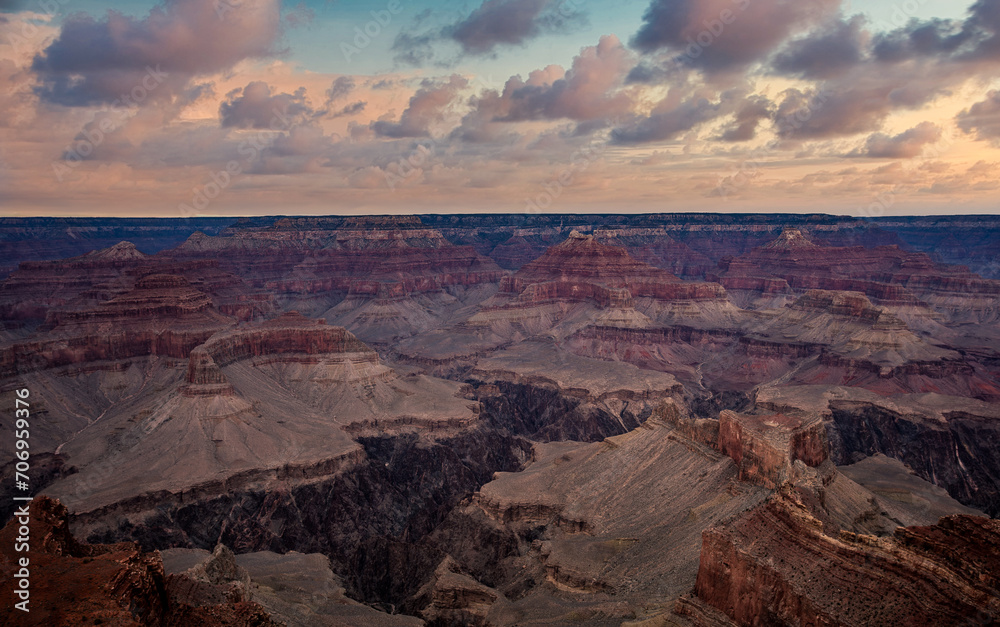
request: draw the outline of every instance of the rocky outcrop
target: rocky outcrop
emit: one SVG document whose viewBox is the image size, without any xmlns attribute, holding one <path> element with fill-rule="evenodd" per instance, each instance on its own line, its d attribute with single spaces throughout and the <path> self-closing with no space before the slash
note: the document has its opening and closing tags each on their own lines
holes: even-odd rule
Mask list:
<svg viewBox="0 0 1000 627">
<path fill-rule="evenodd" d="M 677 380 L 669 374 L 644 371 L 629 364 L 607 362 L 563 353 L 551 343 L 525 342 L 515 347 L 480 359 L 465 377 L 474 385 L 469 394 L 484 404 L 482 415 L 516 432 L 540 441 L 569 440 L 592 441 L 633 430 L 664 403 L 672 403 L 682 390 Z"/>
<path fill-rule="evenodd" d="M 27 604 L 30 611 L 18 617 L 17 624 L 34 625 L 106 624 L 164 627 L 177 627 L 194 624 L 216 627 L 227 625 L 262 627 L 278 626 L 263 608 L 239 593 L 213 598 L 184 579 L 166 578 L 159 555 L 144 552 L 133 541 L 109 545 L 79 543 L 68 530 L 67 509 L 57 501 L 38 496 L 31 504 L 26 534 L 16 518 L 0 532 L 0 537 L 9 546 L 14 547 L 15 536 L 29 536 L 31 544 L 27 567 L 22 567 L 13 559 L 0 565 L 0 595 L 10 617 L 14 615 L 16 580 L 20 567 L 30 574 L 30 597 Z"/>
<path fill-rule="evenodd" d="M 259 325 L 237 329 L 213 335 L 207 342 L 190 351 L 186 379 L 187 385 L 181 390 L 187 396 L 231 395 L 235 393 L 222 371 L 223 367 L 240 361 L 253 360 L 256 365 L 285 363 L 306 364 L 324 364 L 326 368 L 336 368 L 346 375 L 337 379 L 345 383 L 370 383 L 392 377 L 392 371 L 381 365 L 378 355 L 344 328 L 326 325 L 324 320 L 312 320 L 293 311 Z"/>
<path fill-rule="evenodd" d="M 182 582 L 198 587 L 199 593 L 206 588 L 218 590 L 235 587 L 246 591 L 254 602 L 264 607 L 274 620 L 287 626 L 304 627 L 330 627 L 334 625 L 362 625 L 373 627 L 418 627 L 424 623 L 420 618 L 383 612 L 347 597 L 341 580 L 331 569 L 329 558 L 321 554 L 292 552 L 281 554 L 265 551 L 246 553 L 233 556 L 225 545 L 219 545 L 215 551 L 175 548 L 160 551 L 170 584 Z M 218 583 L 209 583 L 199 573 L 215 568 L 220 556 L 227 554 L 225 568 L 218 570 L 214 578 Z"/>
<path fill-rule="evenodd" d="M 699 569 L 694 592 L 698 600 L 721 611 L 737 625 L 788 625 L 819 624 L 844 627 L 880 624 L 913 625 L 991 624 L 1000 617 L 1000 582 L 995 575 L 1000 564 L 1000 522 L 973 516 L 948 516 L 934 526 L 899 528 L 890 539 L 844 532 L 830 536 L 809 510 L 788 494 L 780 494 L 753 510 L 704 533 Z M 676 610 L 702 624 L 688 602 L 681 601 Z"/>
<path fill-rule="evenodd" d="M 614 287 L 623 287 L 641 282 L 678 281 L 676 277 L 668 272 L 648 265 L 633 259 L 625 249 L 600 243 L 592 236 L 573 231 L 565 241 L 548 249 L 544 255 L 524 266 L 500 287 L 503 293 L 520 293 L 527 285 L 565 279 L 572 279 Z"/>
<path fill-rule="evenodd" d="M 825 428 L 819 416 L 803 417 L 780 414 L 743 414 L 725 410 L 719 414 L 717 448 L 738 464 L 740 480 L 762 484 L 770 488 L 777 488 L 788 480 L 791 467 L 796 460 L 800 460 L 808 466 L 819 466 L 828 456 Z"/>
<path fill-rule="evenodd" d="M 724 298 L 725 293 L 718 284 L 681 282 L 674 274 L 634 259 L 624 248 L 603 244 L 594 237 L 573 231 L 567 240 L 549 249 L 544 255 L 525 265 L 516 273 L 501 282 L 500 293 L 520 295 L 519 301 L 538 302 L 554 299 L 580 300 L 595 299 L 603 306 L 628 306 L 624 290 L 634 298 L 648 297 L 661 300 L 692 299 L 698 300 Z"/>
</svg>

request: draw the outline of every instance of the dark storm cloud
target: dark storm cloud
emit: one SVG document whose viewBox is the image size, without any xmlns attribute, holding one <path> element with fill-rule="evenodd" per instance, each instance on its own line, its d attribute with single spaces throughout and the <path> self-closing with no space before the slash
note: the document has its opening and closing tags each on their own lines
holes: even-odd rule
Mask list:
<svg viewBox="0 0 1000 627">
<path fill-rule="evenodd" d="M 797 31 L 819 21 L 838 7 L 839 0 L 821 0 L 806 2 L 795 0 L 652 0 L 643 16 L 643 24 L 630 42 L 632 46 L 645 53 L 666 49 L 681 53 L 684 63 L 710 71 L 716 71 L 745 67 L 768 56 L 780 44 Z"/>
<path fill-rule="evenodd" d="M 37 93 L 45 100 L 68 106 L 80 106 L 114 101 L 141 83 L 149 68 L 156 68 L 167 76 L 164 83 L 151 97 L 157 99 L 169 97 L 186 87 L 193 77 L 226 69 L 245 59 L 271 56 L 280 31 L 279 0 L 243 0 L 229 4 L 218 0 L 166 0 L 140 20 L 113 10 L 100 20 L 81 14 L 73 15 L 64 23 L 59 35 L 32 63 L 41 83 Z"/>
<path fill-rule="evenodd" d="M 956 116 L 956 123 L 961 130 L 968 134 L 975 134 L 976 139 L 985 140 L 991 139 L 993 140 L 1000 139 L 1000 91 L 990 91 L 984 100 L 976 103 Z"/>
<path fill-rule="evenodd" d="M 894 136 L 878 133 L 871 135 L 867 140 L 863 154 L 868 157 L 876 158 L 909 159 L 920 155 L 926 145 L 934 143 L 941 139 L 942 133 L 941 127 L 931 122 L 923 122 L 915 127 Z"/>
<path fill-rule="evenodd" d="M 314 113 L 305 100 L 305 88 L 300 88 L 293 94 L 284 93 L 272 94 L 270 86 L 261 81 L 254 81 L 242 88 L 229 93 L 226 100 L 220 106 L 221 126 L 226 127 L 263 129 L 285 129 L 310 117 Z"/>
<path fill-rule="evenodd" d="M 847 20 L 838 19 L 828 23 L 806 36 L 792 41 L 775 56 L 772 62 L 773 69 L 780 74 L 790 75 L 813 79 L 825 79 L 842 73 L 861 62 L 865 56 L 866 36 L 864 31 L 865 19 L 859 15 Z"/>
</svg>

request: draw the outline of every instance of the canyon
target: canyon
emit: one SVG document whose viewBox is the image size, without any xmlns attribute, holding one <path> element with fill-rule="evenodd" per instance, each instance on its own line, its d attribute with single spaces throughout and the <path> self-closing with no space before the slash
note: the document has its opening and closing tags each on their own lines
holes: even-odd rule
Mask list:
<svg viewBox="0 0 1000 627">
<path fill-rule="evenodd" d="M 34 592 L 41 624 L 76 624 L 96 617 L 109 624 L 370 625 L 989 625 L 1000 619 L 1000 341 L 1000 282 L 994 245 L 1000 224 L 990 216 L 867 220 L 815 215 L 509 215 L 210 218 L 186 220 L 171 231 L 164 222 L 0 219 L 4 277 L 0 287 L 0 395 L 31 391 L 32 562 L 56 575 Z M 0 516 L 11 517 L 15 462 L 3 459 Z M 5 549 L 0 584 L 12 582 L 13 564 Z M 72 591 L 74 605 L 62 603 L 58 585 Z"/>
</svg>

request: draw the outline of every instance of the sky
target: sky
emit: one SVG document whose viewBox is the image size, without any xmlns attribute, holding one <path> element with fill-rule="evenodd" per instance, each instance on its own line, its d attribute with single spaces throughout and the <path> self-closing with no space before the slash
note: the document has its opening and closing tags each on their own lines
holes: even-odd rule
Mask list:
<svg viewBox="0 0 1000 627">
<path fill-rule="evenodd" d="M 163 216 L 516 212 L 820 212 L 867 217 L 916 214 L 997 213 L 1000 183 L 1000 0 L 980 0 L 967 4 L 937 0 L 632 0 L 613 4 L 586 0 L 349 1 L 211 0 L 0 0 L 0 215 Z"/>
</svg>

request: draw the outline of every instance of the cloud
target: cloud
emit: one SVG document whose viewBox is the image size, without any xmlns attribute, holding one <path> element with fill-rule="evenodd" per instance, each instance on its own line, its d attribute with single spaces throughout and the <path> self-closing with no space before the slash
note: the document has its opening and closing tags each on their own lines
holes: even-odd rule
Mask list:
<svg viewBox="0 0 1000 627">
<path fill-rule="evenodd" d="M 953 54 L 969 41 L 971 33 L 963 28 L 961 22 L 955 20 L 933 19 L 924 21 L 913 21 L 909 26 L 876 35 L 873 42 L 872 50 L 877 60 L 888 62 L 898 62 L 921 57 L 943 57 Z"/>
<path fill-rule="evenodd" d="M 294 94 L 282 93 L 272 95 L 271 87 L 262 81 L 254 81 L 244 87 L 228 93 L 219 110 L 222 127 L 265 129 L 269 128 L 273 130 L 287 128 L 311 116 L 315 113 L 308 105 L 305 98 L 305 88 L 299 88 Z"/>
<path fill-rule="evenodd" d="M 941 127 L 931 122 L 924 122 L 893 137 L 883 133 L 876 133 L 868 137 L 862 155 L 873 158 L 907 159 L 919 156 L 926 145 L 934 143 L 941 139 L 942 133 Z"/>
<path fill-rule="evenodd" d="M 442 36 L 441 31 L 437 30 L 421 33 L 410 32 L 405 30 L 396 35 L 391 50 L 395 53 L 393 59 L 398 64 L 417 67 L 430 64 L 434 60 L 435 52 L 433 44 L 441 40 Z"/>
<path fill-rule="evenodd" d="M 297 28 L 307 26 L 313 23 L 316 17 L 315 12 L 307 6 L 305 2 L 300 2 L 286 11 L 284 19 L 289 28 Z"/>
<path fill-rule="evenodd" d="M 761 122 L 772 117 L 774 113 L 773 104 L 767 97 L 757 95 L 748 97 L 739 107 L 734 116 L 734 121 L 723 132 L 719 139 L 728 142 L 736 142 L 747 141 L 754 138 Z"/>
<path fill-rule="evenodd" d="M 951 95 L 956 87 L 974 76 L 994 76 L 1000 55 L 997 33 L 1000 26 L 1000 4 L 994 0 L 980 0 L 972 5 L 965 20 L 911 20 L 904 26 L 869 37 L 860 18 L 856 17 L 846 21 L 841 18 L 822 24 L 809 34 L 788 44 L 772 58 L 771 72 L 815 81 L 811 87 L 786 91 L 779 105 L 777 117 L 778 134 L 783 138 L 819 139 L 878 131 L 889 115 L 899 110 L 919 110 L 940 97 Z M 906 18 L 901 15 L 894 20 L 899 23 Z M 971 128 L 971 118 L 964 123 Z"/>
<path fill-rule="evenodd" d="M 164 84 L 150 96 L 155 100 L 171 97 L 187 87 L 194 77 L 229 69 L 240 61 L 273 55 L 280 32 L 279 0 L 242 0 L 238 3 L 228 3 L 217 0 L 165 0 L 141 20 L 110 9 L 102 20 L 97 20 L 84 14 L 74 14 L 67 19 L 57 39 L 34 59 L 33 67 L 40 79 L 39 95 L 47 101 L 67 106 L 81 106 L 113 102 L 140 84 L 151 67 L 167 75 Z"/>
<path fill-rule="evenodd" d="M 772 67 L 777 73 L 812 79 L 824 79 L 839 75 L 862 61 L 868 41 L 867 33 L 863 29 L 866 20 L 860 16 L 855 16 L 849 20 L 837 19 L 827 23 L 806 36 L 789 42 L 772 60 Z"/>
<path fill-rule="evenodd" d="M 906 25 L 875 37 L 873 52 L 879 60 L 894 62 L 912 59 L 931 57 L 970 64 L 1000 60 L 1000 5 L 994 0 L 979 0 L 970 6 L 965 20 L 934 19 L 926 20 L 911 20 Z"/>
<path fill-rule="evenodd" d="M 901 110 L 919 110 L 939 96 L 948 94 L 951 87 L 965 79 L 946 66 L 928 62 L 910 62 L 889 67 L 876 63 L 864 63 L 833 79 L 819 82 L 812 88 L 787 90 L 782 93 L 776 116 L 777 132 L 781 138 L 820 139 L 877 131 L 891 113 Z"/>
<path fill-rule="evenodd" d="M 568 71 L 555 64 L 531 72 L 526 80 L 518 76 L 509 77 L 501 91 L 486 89 L 469 100 L 471 110 L 463 118 L 460 125 L 452 131 L 452 137 L 473 143 L 502 142 L 508 143 L 520 135 L 513 131 L 513 123 L 543 120 L 570 120 L 578 122 L 577 133 L 584 134 L 607 127 L 609 120 L 628 115 L 633 105 L 632 95 L 624 87 L 624 79 L 634 62 L 634 57 L 614 35 L 603 36 L 597 45 L 583 48 Z"/>
<path fill-rule="evenodd" d="M 437 122 L 442 121 L 461 91 L 468 86 L 468 80 L 458 75 L 453 75 L 444 83 L 428 80 L 423 81 L 422 86 L 410 100 L 407 108 L 402 114 L 398 122 L 381 119 L 371 123 L 370 128 L 378 136 L 390 138 L 407 138 L 426 137 L 430 135 L 430 127 Z"/>
<path fill-rule="evenodd" d="M 714 103 L 704 96 L 695 94 L 684 97 L 679 95 L 680 90 L 674 88 L 648 115 L 612 131 L 612 142 L 618 144 L 638 144 L 675 139 L 682 133 L 693 129 L 707 121 L 714 119 L 726 113 L 724 99 Z"/>
<path fill-rule="evenodd" d="M 322 171 L 322 163 L 329 158 L 333 145 L 341 138 L 337 135 L 327 136 L 316 124 L 302 124 L 293 127 L 275 137 L 272 143 L 261 150 L 259 157 L 253 162 L 247 172 L 251 174 L 291 174 Z"/>
<path fill-rule="evenodd" d="M 561 32 L 584 21 L 581 13 L 573 6 L 575 2 L 563 0 L 487 0 L 462 21 L 444 29 L 447 34 L 462 47 L 463 52 L 475 55 L 490 55 L 500 46 L 519 46 L 544 33 Z"/>
<path fill-rule="evenodd" d="M 893 86 L 878 84 L 840 92 L 820 87 L 806 90 L 790 89 L 782 93 L 776 114 L 777 133 L 781 138 L 815 139 L 846 135 L 877 130 L 893 109 L 887 98 Z"/>
<path fill-rule="evenodd" d="M 570 69 L 560 76 L 561 68 L 551 65 L 542 70 L 530 73 L 528 82 L 522 82 L 519 76 L 507 80 L 502 96 L 505 102 L 507 112 L 501 119 L 508 121 L 547 119 L 591 120 L 616 116 L 626 113 L 632 106 L 631 98 L 620 89 L 629 70 L 635 62 L 632 56 L 614 35 L 600 37 L 598 45 L 584 48 L 574 60 Z"/>
<path fill-rule="evenodd" d="M 643 24 L 631 40 L 631 45 L 642 52 L 648 53 L 666 49 L 683 54 L 682 59 L 685 63 L 709 71 L 716 71 L 746 67 L 768 56 L 788 37 L 831 14 L 839 4 L 839 0 L 817 0 L 809 2 L 794 0 L 652 0 L 643 16 Z"/>
<path fill-rule="evenodd" d="M 340 76 L 334 80 L 331 86 L 326 93 L 328 103 L 341 99 L 349 95 L 356 85 L 355 80 L 349 76 Z"/>
<path fill-rule="evenodd" d="M 333 112 L 330 116 L 334 118 L 355 115 L 363 112 L 367 105 L 367 101 L 357 101 L 346 105 L 337 111 Z"/>
<path fill-rule="evenodd" d="M 976 139 L 983 140 L 993 140 L 1000 139 L 1000 91 L 993 90 L 988 92 L 986 98 L 959 113 L 956 117 L 956 123 L 961 130 L 968 134 L 975 134 Z"/>
<path fill-rule="evenodd" d="M 393 42 L 394 60 L 398 63 L 416 66 L 434 63 L 446 67 L 457 63 L 461 54 L 476 56 L 495 57 L 499 48 L 523 46 L 542 35 L 569 32 L 579 28 L 587 23 L 586 15 L 577 7 L 583 0 L 486 0 L 466 16 L 456 19 L 445 19 L 445 23 L 428 28 L 423 26 L 433 17 L 429 11 L 421 12 L 412 27 L 399 33 Z M 457 44 L 460 54 L 452 59 L 442 59 L 438 46 L 442 41 Z"/>
</svg>

